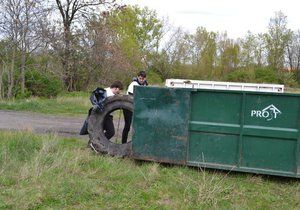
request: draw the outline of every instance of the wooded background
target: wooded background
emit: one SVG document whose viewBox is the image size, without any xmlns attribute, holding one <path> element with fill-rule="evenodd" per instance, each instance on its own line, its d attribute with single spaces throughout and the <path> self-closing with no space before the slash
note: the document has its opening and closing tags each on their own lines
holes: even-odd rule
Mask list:
<svg viewBox="0 0 300 210">
<path fill-rule="evenodd" d="M 269 83 L 279 83 L 294 87 L 298 86 L 300 81 L 300 31 L 292 31 L 287 27 L 288 17 L 280 11 L 275 12 L 266 28 L 265 33 L 254 34 L 249 31 L 243 38 L 232 39 L 224 32 L 209 31 L 203 27 L 199 26 L 195 33 L 189 33 L 180 28 L 173 27 L 165 20 L 158 17 L 156 11 L 136 6 L 122 5 L 117 1 L 111 0 L 51 0 L 47 1 L 37 0 L 2 0 L 0 7 L 0 99 L 21 98 L 28 97 L 32 95 L 49 97 L 55 96 L 62 91 L 71 91 L 90 90 L 97 86 L 106 86 L 115 80 L 121 80 L 126 86 L 139 70 L 144 70 L 148 72 L 150 83 L 161 83 L 167 78 L 173 78 L 228 81 Z"/>
</svg>

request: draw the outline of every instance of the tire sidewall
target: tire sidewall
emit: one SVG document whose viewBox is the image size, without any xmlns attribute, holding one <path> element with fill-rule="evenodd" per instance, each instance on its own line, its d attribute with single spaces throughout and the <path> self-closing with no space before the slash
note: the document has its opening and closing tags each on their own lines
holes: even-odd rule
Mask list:
<svg viewBox="0 0 300 210">
<path fill-rule="evenodd" d="M 124 144 L 116 144 L 109 141 L 106 137 L 104 133 L 103 126 L 105 117 L 112 112 L 119 109 L 126 109 L 133 112 L 133 98 L 128 95 L 114 95 L 116 96 L 109 97 L 105 100 L 104 105 L 104 112 L 97 112 L 93 110 L 88 120 L 88 130 L 89 134 L 90 142 L 96 143 L 100 143 L 102 149 L 107 151 L 98 151 L 108 153 L 113 155 L 126 156 L 130 155 L 131 151 L 131 141 Z"/>
</svg>

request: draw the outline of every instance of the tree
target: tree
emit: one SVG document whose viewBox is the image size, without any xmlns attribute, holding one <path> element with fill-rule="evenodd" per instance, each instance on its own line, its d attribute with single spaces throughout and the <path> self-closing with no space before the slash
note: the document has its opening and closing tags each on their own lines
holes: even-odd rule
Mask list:
<svg viewBox="0 0 300 210">
<path fill-rule="evenodd" d="M 198 72 L 202 72 L 203 75 L 208 78 L 212 78 L 214 66 L 216 61 L 216 50 L 217 52 L 216 40 L 217 34 L 213 32 L 209 32 L 203 27 L 199 27 L 196 31 L 195 35 L 192 36 L 191 49 L 193 51 L 191 51 L 193 59 L 192 63 L 196 64 Z"/>
<path fill-rule="evenodd" d="M 109 19 L 110 27 L 115 31 L 117 40 L 124 54 L 134 69 L 148 68 L 151 61 L 152 55 L 158 51 L 159 46 L 163 33 L 162 29 L 163 25 L 162 21 L 158 19 L 156 12 L 147 8 L 140 8 L 136 6 L 129 6 L 122 9 L 115 10 L 110 14 Z"/>
<path fill-rule="evenodd" d="M 167 41 L 165 41 L 163 46 L 162 46 L 160 51 L 156 53 L 153 57 L 153 61 L 152 68 L 155 72 L 159 74 L 162 79 L 164 80 L 171 77 L 178 68 L 182 65 L 186 64 L 189 60 L 189 49 L 187 41 L 188 41 L 188 34 L 185 33 L 181 28 L 177 28 L 172 32 L 173 33 L 168 35 L 168 37 Z"/>
<path fill-rule="evenodd" d="M 107 22 L 108 17 L 106 12 L 101 17 L 97 18 L 95 17 L 91 19 L 87 22 L 86 29 L 83 39 L 81 40 L 82 46 L 82 52 L 88 52 L 84 54 L 85 61 L 81 63 L 84 70 L 85 68 L 85 74 L 81 72 L 81 76 L 86 75 L 86 83 L 93 82 L 97 82 L 103 84 L 110 85 L 114 80 L 118 79 L 124 82 L 124 75 L 130 71 L 131 67 L 118 42 L 116 35 Z M 99 77 L 95 77 L 96 74 Z"/>
<path fill-rule="evenodd" d="M 40 20 L 45 16 L 47 16 L 47 8 L 43 4 L 43 0 L 23 0 L 21 5 L 22 9 L 20 16 L 20 34 L 21 38 L 20 40 L 21 62 L 20 71 L 21 89 L 21 93 L 24 94 L 25 90 L 25 75 L 27 55 L 34 51 L 42 45 L 40 38 L 41 34 L 39 32 Z"/>
<path fill-rule="evenodd" d="M 296 72 L 297 80 L 299 80 L 300 82 L 300 31 L 298 30 L 297 32 L 293 33 L 292 38 L 289 40 L 287 48 L 287 59 L 290 70 Z"/>
<path fill-rule="evenodd" d="M 266 50 L 264 40 L 264 36 L 261 34 L 252 34 L 249 30 L 248 32 L 244 39 L 239 40 L 240 44 L 240 64 L 242 67 L 250 69 L 256 67 L 261 67 L 266 64 L 266 58 L 265 53 L 266 55 Z"/>
<path fill-rule="evenodd" d="M 265 44 L 264 38 L 264 34 L 263 34 L 260 33 L 255 36 L 255 51 L 254 49 L 255 62 L 257 66 L 257 67 L 261 67 L 267 65 L 267 50 Z"/>
<path fill-rule="evenodd" d="M 240 41 L 241 50 L 240 54 L 241 58 L 240 57 L 241 65 L 245 67 L 250 67 L 255 65 L 255 58 L 256 42 L 256 38 L 249 30 L 245 38 Z"/>
<path fill-rule="evenodd" d="M 219 63 L 219 67 L 222 69 L 222 73 L 226 73 L 229 71 L 237 68 L 239 64 L 239 59 L 240 47 L 238 43 L 237 43 L 233 40 L 228 38 L 226 33 L 219 35 L 218 48 Z"/>
<path fill-rule="evenodd" d="M 25 90 L 25 76 L 26 64 L 27 56 L 38 47 L 40 43 L 38 41 L 39 37 L 38 28 L 38 24 L 41 17 L 45 16 L 45 12 L 43 2 L 42 0 L 3 0 L 1 7 L 1 18 L 0 27 L 2 35 L 9 41 L 6 43 L 10 44 L 11 50 L 11 66 L 8 72 L 8 91 L 7 95 L 9 98 L 14 95 L 13 90 L 16 85 L 18 85 L 16 81 L 20 81 L 21 93 L 24 94 Z M 15 78 L 17 74 L 19 78 Z"/>
<path fill-rule="evenodd" d="M 68 91 L 72 91 L 75 89 L 74 78 L 74 73 L 77 67 L 72 63 L 72 56 L 74 52 L 72 48 L 72 43 L 74 40 L 73 34 L 73 30 L 72 26 L 74 26 L 75 22 L 82 16 L 94 15 L 96 10 L 99 9 L 99 5 L 104 5 L 118 6 L 115 4 L 115 0 L 106 1 L 104 0 L 56 0 L 56 5 L 62 19 L 63 31 L 63 44 L 64 42 L 63 50 L 61 58 L 62 63 L 64 72 L 63 75 L 63 80 L 66 87 Z"/>
<path fill-rule="evenodd" d="M 8 41 L 3 40 L 1 41 L 0 42 L 0 100 L 4 98 L 4 87 L 3 82 L 4 76 L 6 73 L 7 75 L 8 65 L 10 61 L 10 53 L 9 46 L 10 46 Z"/>
<path fill-rule="evenodd" d="M 280 11 L 275 13 L 275 17 L 270 19 L 270 22 L 268 28 L 268 32 L 265 36 L 265 40 L 266 46 L 268 53 L 267 57 L 268 61 L 270 67 L 278 71 L 284 67 L 284 59 L 285 51 L 292 34 L 290 29 L 287 28 L 287 16 L 286 16 Z"/>
<path fill-rule="evenodd" d="M 7 76 L 8 84 L 7 97 L 10 98 L 13 96 L 13 89 L 15 85 L 15 74 L 17 55 L 17 48 L 20 42 L 21 36 L 21 32 L 19 29 L 21 28 L 20 23 L 20 16 L 22 9 L 21 5 L 22 1 L 23 0 L 5 0 L 1 5 L 1 20 L 0 24 L 1 32 L 9 41 L 8 42 L 10 45 L 10 66 L 8 69 Z"/>
</svg>

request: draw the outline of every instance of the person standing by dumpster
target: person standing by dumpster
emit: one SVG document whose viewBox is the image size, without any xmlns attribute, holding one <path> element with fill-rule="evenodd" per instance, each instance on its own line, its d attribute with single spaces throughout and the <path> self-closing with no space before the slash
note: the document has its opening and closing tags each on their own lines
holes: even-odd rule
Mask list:
<svg viewBox="0 0 300 210">
<path fill-rule="evenodd" d="M 146 79 L 146 72 L 144 71 L 140 71 L 137 76 L 138 77 L 133 78 L 133 80 L 128 87 L 127 92 L 127 94 L 133 96 L 133 92 L 134 86 L 148 86 L 148 83 Z M 122 134 L 122 144 L 127 142 L 128 134 L 129 133 L 132 120 L 132 114 L 134 114 L 130 111 L 125 109 L 123 109 L 124 121 L 125 123 L 124 128 Z"/>
<path fill-rule="evenodd" d="M 113 116 L 109 114 L 109 115 L 106 116 L 104 120 L 103 130 L 105 131 L 105 136 L 108 138 L 106 139 L 111 139 L 115 134 L 115 130 L 113 120 Z M 123 84 L 119 81 L 116 81 L 112 83 L 110 87 L 105 88 L 106 93 L 106 97 L 110 97 L 120 93 L 120 92 L 123 88 Z"/>
</svg>

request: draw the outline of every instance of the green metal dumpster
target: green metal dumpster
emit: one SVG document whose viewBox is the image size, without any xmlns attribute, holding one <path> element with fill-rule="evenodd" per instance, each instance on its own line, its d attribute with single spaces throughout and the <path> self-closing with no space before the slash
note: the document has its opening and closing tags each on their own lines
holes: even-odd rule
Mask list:
<svg viewBox="0 0 300 210">
<path fill-rule="evenodd" d="M 286 176 L 300 178 L 300 94 L 251 92 L 220 90 L 147 87 L 135 87 L 133 128 L 132 153 L 133 158 L 145 160 L 219 169 L 275 175 Z"/>
</svg>

